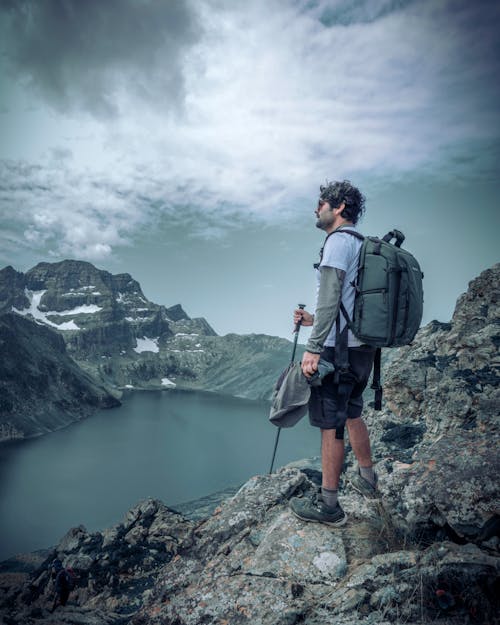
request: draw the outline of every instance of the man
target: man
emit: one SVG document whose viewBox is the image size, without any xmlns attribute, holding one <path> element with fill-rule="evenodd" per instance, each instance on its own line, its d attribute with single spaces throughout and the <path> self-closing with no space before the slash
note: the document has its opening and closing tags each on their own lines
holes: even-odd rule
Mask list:
<svg viewBox="0 0 500 625">
<path fill-rule="evenodd" d="M 317 268 L 317 297 L 315 315 L 300 309 L 294 310 L 294 323 L 300 321 L 305 326 L 313 326 L 301 364 L 304 375 L 309 378 L 317 372 L 320 359 L 337 364 L 337 374 L 332 373 L 323 378 L 320 386 L 311 386 L 311 398 L 309 402 L 309 416 L 311 424 L 321 429 L 322 488 L 312 499 L 294 497 L 290 502 L 291 511 L 301 519 L 337 526 L 346 523 L 346 516 L 338 501 L 338 486 L 344 458 L 344 429 L 346 425 L 350 442 L 358 463 L 358 472 L 350 480 L 354 488 L 369 498 L 378 497 L 377 477 L 373 469 L 368 431 L 361 415 L 363 404 L 362 393 L 366 386 L 372 368 L 375 349 L 360 343 L 348 328 L 344 316 L 340 314 L 340 327 L 337 332 L 336 322 L 341 300 L 352 319 L 355 291 L 352 283 L 356 277 L 362 240 L 351 234 L 341 233 L 343 229 L 353 230 L 364 211 L 365 197 L 348 181 L 330 183 L 320 187 L 320 197 L 315 213 L 317 219 L 316 226 L 329 234 L 320 255 L 320 262 Z M 340 349 L 343 341 L 336 340 L 348 331 L 347 346 L 348 366 L 339 374 Z"/>
</svg>

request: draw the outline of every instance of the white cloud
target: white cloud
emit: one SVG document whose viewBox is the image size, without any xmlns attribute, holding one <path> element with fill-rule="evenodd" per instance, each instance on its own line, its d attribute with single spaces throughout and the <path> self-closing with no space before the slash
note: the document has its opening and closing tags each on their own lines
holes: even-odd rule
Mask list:
<svg viewBox="0 0 500 625">
<path fill-rule="evenodd" d="M 116 114 L 104 124 L 81 117 L 61 117 L 61 135 L 37 137 L 49 158 L 38 168 L 18 162 L 3 165 L 3 189 L 0 200 L 7 215 L 15 205 L 15 220 L 23 225 L 27 241 L 61 255 L 97 260 L 110 255 L 115 247 L 129 243 L 137 231 L 154 223 L 160 214 L 198 224 L 194 236 L 220 237 L 238 213 L 250 219 L 279 220 L 283 206 L 297 206 L 301 199 L 314 195 L 325 178 L 353 177 L 363 172 L 403 175 L 424 166 L 440 167 L 467 142 L 498 141 L 497 66 L 499 8 L 494 2 L 470 3 L 460 0 L 405 2 L 288 1 L 235 3 L 207 0 L 188 5 L 199 14 L 192 22 L 204 25 L 196 34 L 186 21 L 189 43 L 174 60 L 179 93 L 165 83 L 160 91 L 154 86 L 162 69 L 170 66 L 169 47 L 160 45 L 152 52 L 141 37 L 139 62 L 126 55 L 120 70 L 120 44 L 102 61 L 122 76 L 113 85 L 123 85 L 103 95 Z M 145 60 L 151 63 L 151 72 L 141 71 L 142 90 L 121 88 Z M 170 103 L 181 94 L 183 114 Z M 26 140 L 26 158 L 33 163 L 29 136 Z M 62 64 L 53 69 L 64 79 L 68 75 Z M 130 22 L 125 16 L 121 22 L 123 36 Z M 70 85 L 73 95 L 79 84 L 73 76 Z M 80 60 L 74 55 L 69 61 L 78 69 Z"/>
<path fill-rule="evenodd" d="M 202 203 L 204 209 L 224 213 L 242 207 L 267 218 L 281 203 L 298 197 L 326 176 L 340 177 L 363 171 L 406 172 L 439 159 L 443 151 L 461 141 L 492 136 L 491 120 L 485 124 L 477 114 L 479 107 L 488 110 L 491 117 L 498 115 L 487 92 L 486 74 L 493 74 L 488 52 L 488 37 L 481 43 L 481 30 L 488 15 L 478 18 L 479 9 L 454 2 L 436 4 L 432 2 L 411 3 L 404 10 L 388 12 L 389 2 L 378 2 L 378 13 L 365 4 L 366 22 L 359 8 L 355 24 L 326 27 L 317 20 L 322 3 L 316 3 L 315 10 L 298 12 L 291 3 L 273 3 L 253 2 L 216 12 L 211 3 L 202 4 L 205 35 L 191 50 L 186 70 L 186 115 L 183 119 L 159 118 L 152 112 L 130 125 L 124 120 L 122 137 L 132 145 L 152 177 L 165 182 L 172 202 Z M 384 16 L 372 22 L 373 13 Z M 452 92 L 460 85 L 460 94 Z M 489 9 L 492 17 L 499 12 Z"/>
<path fill-rule="evenodd" d="M 0 211 L 6 219 L 18 222 L 23 227 L 26 241 L 36 248 L 45 247 L 52 256 L 72 256 L 82 259 L 96 260 L 108 257 L 114 246 L 126 244 L 132 232 L 150 219 L 150 207 L 138 197 L 132 188 L 124 188 L 121 180 L 111 173 L 104 178 L 99 178 L 84 171 L 71 170 L 65 167 L 26 167 L 4 162 L 0 164 L 0 179 L 8 182 L 8 191 L 0 195 Z"/>
</svg>

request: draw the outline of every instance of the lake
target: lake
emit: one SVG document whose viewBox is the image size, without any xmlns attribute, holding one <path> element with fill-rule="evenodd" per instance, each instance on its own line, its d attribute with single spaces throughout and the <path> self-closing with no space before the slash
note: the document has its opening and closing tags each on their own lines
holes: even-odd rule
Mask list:
<svg viewBox="0 0 500 625">
<path fill-rule="evenodd" d="M 268 422 L 269 403 L 245 400 L 208 393 L 172 390 L 165 392 L 134 392 L 125 397 L 123 405 L 116 409 L 99 411 L 91 417 L 43 437 L 0 445 L 0 561 L 15 554 L 50 547 L 56 544 L 69 528 L 82 524 L 90 531 L 106 528 L 120 521 L 130 507 L 147 497 L 157 498 L 172 507 L 245 482 L 254 475 L 269 472 L 277 428 Z M 294 460 L 319 455 L 320 432 L 310 426 L 307 417 L 293 428 L 282 430 L 274 469 Z"/>
</svg>

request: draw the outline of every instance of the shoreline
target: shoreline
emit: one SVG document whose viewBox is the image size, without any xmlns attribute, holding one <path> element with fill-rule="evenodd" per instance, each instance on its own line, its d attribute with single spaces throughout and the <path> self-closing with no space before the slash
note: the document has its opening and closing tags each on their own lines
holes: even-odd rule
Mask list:
<svg viewBox="0 0 500 625">
<path fill-rule="evenodd" d="M 182 387 L 177 386 L 174 388 L 162 387 L 154 388 L 136 387 L 132 388 L 120 387 L 116 387 L 113 391 L 119 391 L 119 398 L 120 402 L 135 393 L 162 393 L 166 392 L 183 394 L 196 393 L 203 395 L 216 396 L 226 399 L 233 399 L 246 404 L 252 404 L 259 403 L 268 408 L 270 405 L 270 400 L 264 399 L 252 399 L 245 397 L 199 388 Z M 27 436 L 18 436 L 0 439 L 0 449 L 10 444 L 31 441 L 65 429 L 75 424 L 92 417 L 101 410 L 107 411 L 119 409 L 123 406 L 123 402 L 120 405 L 107 407 L 97 407 L 88 414 L 82 416 L 54 429 Z M 65 417 L 68 413 L 63 413 Z"/>
</svg>

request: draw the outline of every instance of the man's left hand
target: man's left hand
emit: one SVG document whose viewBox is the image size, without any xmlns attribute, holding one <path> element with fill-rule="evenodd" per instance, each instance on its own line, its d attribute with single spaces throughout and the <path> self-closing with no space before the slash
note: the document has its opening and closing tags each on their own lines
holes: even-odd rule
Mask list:
<svg viewBox="0 0 500 625">
<path fill-rule="evenodd" d="M 306 351 L 303 356 L 301 364 L 302 371 L 304 375 L 308 378 L 312 376 L 317 369 L 320 358 L 320 354 L 311 353 Z"/>
</svg>

